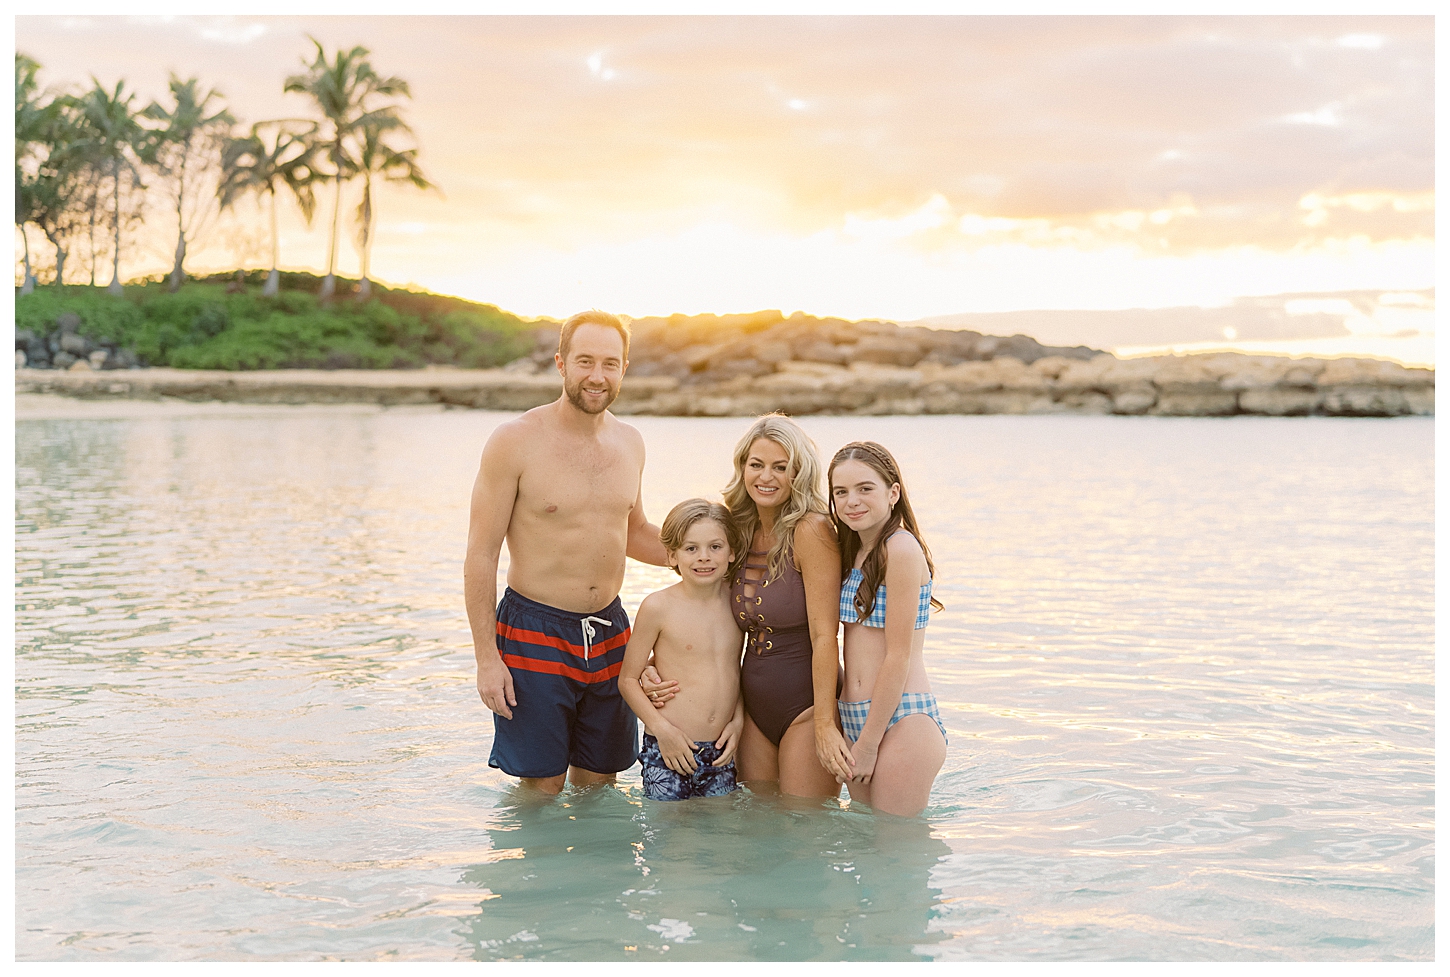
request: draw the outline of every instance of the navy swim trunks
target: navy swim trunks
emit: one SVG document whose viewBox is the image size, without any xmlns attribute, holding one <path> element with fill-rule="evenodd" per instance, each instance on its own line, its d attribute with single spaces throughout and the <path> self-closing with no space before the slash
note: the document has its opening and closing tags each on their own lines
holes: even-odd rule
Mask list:
<svg viewBox="0 0 1450 977">
<path fill-rule="evenodd" d="M 644 793 L 649 799 L 665 801 L 683 800 L 695 797 L 710 797 L 726 795 L 737 789 L 734 758 L 722 766 L 710 766 L 722 753 L 711 741 L 695 741 L 694 753 L 697 766 L 695 773 L 687 777 L 678 773 L 666 766 L 655 737 L 645 732 L 639 757 L 642 767 Z"/>
<path fill-rule="evenodd" d="M 552 608 L 506 589 L 497 609 L 497 646 L 512 676 L 516 700 L 511 720 L 494 714 L 495 736 L 488 764 L 520 778 L 547 778 L 564 774 L 571 765 L 600 774 L 615 773 L 633 766 L 638 742 L 637 719 L 618 692 L 618 677 L 630 633 L 629 620 L 618 597 L 602 611 L 583 614 Z"/>
</svg>

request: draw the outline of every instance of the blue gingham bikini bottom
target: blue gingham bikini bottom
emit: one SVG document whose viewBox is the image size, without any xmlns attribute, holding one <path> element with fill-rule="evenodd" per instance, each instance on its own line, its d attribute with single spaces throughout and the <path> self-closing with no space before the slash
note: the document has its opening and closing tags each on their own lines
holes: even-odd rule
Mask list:
<svg viewBox="0 0 1450 977">
<path fill-rule="evenodd" d="M 888 730 L 906 716 L 914 714 L 926 714 L 936 722 L 946 741 L 947 735 L 939 714 L 936 697 L 931 693 L 919 693 L 907 692 L 902 695 L 899 705 L 888 723 Z M 838 711 L 846 737 L 855 744 L 864 729 L 872 699 L 850 702 L 838 700 Z"/>
</svg>

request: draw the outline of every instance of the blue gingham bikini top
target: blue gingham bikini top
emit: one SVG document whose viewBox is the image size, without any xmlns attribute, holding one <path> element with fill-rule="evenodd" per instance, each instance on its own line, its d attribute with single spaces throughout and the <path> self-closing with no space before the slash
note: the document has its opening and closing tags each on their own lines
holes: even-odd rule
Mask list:
<svg viewBox="0 0 1450 977">
<path fill-rule="evenodd" d="M 842 584 L 839 606 L 840 620 L 844 623 L 858 623 L 868 627 L 885 628 L 886 588 L 884 583 L 878 586 L 872 611 L 864 621 L 858 620 L 859 616 L 854 603 L 857 592 L 863 580 L 862 569 L 853 567 Z M 921 586 L 914 630 L 925 629 L 928 624 L 932 586 L 931 581 Z"/>
</svg>

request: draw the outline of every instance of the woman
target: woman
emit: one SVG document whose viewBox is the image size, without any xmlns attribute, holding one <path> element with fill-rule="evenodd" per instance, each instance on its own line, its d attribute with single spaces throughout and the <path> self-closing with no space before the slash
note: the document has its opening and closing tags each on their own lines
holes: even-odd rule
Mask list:
<svg viewBox="0 0 1450 977">
<path fill-rule="evenodd" d="M 835 453 L 828 472 L 832 512 L 839 532 L 842 577 L 839 614 L 844 626 L 845 687 L 838 708 L 851 753 L 850 797 L 882 813 L 915 816 L 927 806 L 930 789 L 945 759 L 946 736 L 924 667 L 923 650 L 929 610 L 943 607 L 932 595 L 934 566 L 919 531 L 896 461 L 884 447 L 873 442 L 852 442 Z"/>
<path fill-rule="evenodd" d="M 737 625 L 746 635 L 741 681 L 746 717 L 737 757 L 737 777 L 742 781 L 778 781 L 783 794 L 813 797 L 836 797 L 849 772 L 849 747 L 837 726 L 835 701 L 840 689 L 837 600 L 840 583 L 840 553 L 822 490 L 821 463 L 813 442 L 792 419 L 773 413 L 759 418 L 734 448 L 732 478 L 722 494 L 748 552 L 738 556 L 732 570 L 731 610 Z M 666 701 L 675 691 L 676 682 L 655 683 L 648 669 L 641 684 L 656 702 Z"/>
</svg>

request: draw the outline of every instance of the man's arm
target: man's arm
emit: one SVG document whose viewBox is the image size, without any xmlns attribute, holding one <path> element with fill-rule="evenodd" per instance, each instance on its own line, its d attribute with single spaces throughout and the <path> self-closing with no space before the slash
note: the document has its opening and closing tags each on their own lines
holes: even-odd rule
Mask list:
<svg viewBox="0 0 1450 977">
<path fill-rule="evenodd" d="M 645 515 L 642 500 L 642 477 L 645 461 L 645 451 L 642 437 L 631 428 L 637 441 L 641 485 L 637 492 L 637 497 L 629 517 L 625 555 L 638 561 L 657 566 L 669 566 L 668 553 L 660 540 L 658 527 L 649 523 Z"/>
<path fill-rule="evenodd" d="M 472 495 L 468 541 L 464 565 L 464 598 L 472 632 L 477 670 L 477 688 L 481 699 L 490 710 L 507 719 L 512 719 L 511 707 L 517 705 L 511 675 L 498 652 L 496 637 L 497 576 L 500 553 L 510 522 L 517 494 L 520 471 L 510 431 L 502 427 L 493 433 L 485 445 Z"/>
</svg>

